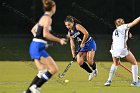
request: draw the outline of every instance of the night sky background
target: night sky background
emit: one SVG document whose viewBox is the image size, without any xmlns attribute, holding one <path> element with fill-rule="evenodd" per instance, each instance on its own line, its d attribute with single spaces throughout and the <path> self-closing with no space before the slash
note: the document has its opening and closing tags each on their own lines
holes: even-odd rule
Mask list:
<svg viewBox="0 0 140 93">
<path fill-rule="evenodd" d="M 53 17 L 53 21 L 52 25 L 54 33 L 63 34 L 67 33 L 67 30 L 64 24 L 64 20 L 67 15 L 71 15 L 75 17 L 82 22 L 82 25 L 88 30 L 90 34 L 111 34 L 113 29 L 114 29 L 114 21 L 115 19 L 120 17 L 125 19 L 126 23 L 133 21 L 133 20 L 140 15 L 139 8 L 140 10 L 140 0 L 91 0 L 55 0 L 55 1 L 57 5 L 57 9 L 56 13 Z M 42 4 L 41 0 L 1 0 L 0 3 L 0 12 L 1 10 L 0 17 L 0 34 L 30 34 L 30 30 L 34 24 L 30 19 L 35 20 L 33 21 L 37 22 L 43 13 Z M 130 30 L 136 30 L 131 32 L 134 34 L 140 34 L 140 26 L 137 25 Z"/>
</svg>

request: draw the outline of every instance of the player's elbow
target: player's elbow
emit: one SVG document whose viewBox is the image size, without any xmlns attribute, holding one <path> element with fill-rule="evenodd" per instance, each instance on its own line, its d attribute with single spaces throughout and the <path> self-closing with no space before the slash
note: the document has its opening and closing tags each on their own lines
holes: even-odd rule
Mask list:
<svg viewBox="0 0 140 93">
<path fill-rule="evenodd" d="M 87 36 L 89 36 L 89 33 L 87 31 Z"/>
<path fill-rule="evenodd" d="M 32 27 L 31 32 L 32 33 L 36 32 L 35 31 Z"/>
<path fill-rule="evenodd" d="M 48 38 L 48 35 L 47 34 L 43 34 L 43 35 L 44 38 Z"/>
<path fill-rule="evenodd" d="M 89 35 L 89 33 L 87 32 L 84 34 L 87 38 Z"/>
<path fill-rule="evenodd" d="M 49 38 L 50 34 L 49 36 L 50 33 L 48 31 L 44 31 L 43 36 L 45 38 Z"/>
</svg>

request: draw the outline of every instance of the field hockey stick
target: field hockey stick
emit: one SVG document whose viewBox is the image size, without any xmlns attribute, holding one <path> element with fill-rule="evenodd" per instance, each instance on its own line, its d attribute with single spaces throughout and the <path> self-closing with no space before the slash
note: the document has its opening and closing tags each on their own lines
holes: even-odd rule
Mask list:
<svg viewBox="0 0 140 93">
<path fill-rule="evenodd" d="M 132 71 L 125 66 L 120 62 L 119 65 L 126 70 L 132 74 Z M 138 79 L 140 79 L 140 76 L 138 76 Z"/>
<path fill-rule="evenodd" d="M 79 48 L 77 52 L 76 53 L 76 54 L 66 67 L 63 72 L 64 73 L 59 74 L 58 78 L 59 76 L 59 78 L 63 78 L 68 70 L 72 64 L 76 59 L 77 54 L 80 52 L 81 48 Z"/>
</svg>

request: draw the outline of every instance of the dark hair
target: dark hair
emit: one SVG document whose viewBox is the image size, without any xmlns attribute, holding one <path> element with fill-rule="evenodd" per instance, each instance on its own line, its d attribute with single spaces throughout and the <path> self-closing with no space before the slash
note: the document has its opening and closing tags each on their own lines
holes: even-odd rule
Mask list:
<svg viewBox="0 0 140 93">
<path fill-rule="evenodd" d="M 52 0 L 42 0 L 44 8 L 44 11 L 51 11 L 53 6 L 55 6 L 55 2 Z"/>
<path fill-rule="evenodd" d="M 77 23 L 81 23 L 79 20 L 72 16 L 68 15 L 64 21 L 65 22 L 70 22 Z"/>
</svg>

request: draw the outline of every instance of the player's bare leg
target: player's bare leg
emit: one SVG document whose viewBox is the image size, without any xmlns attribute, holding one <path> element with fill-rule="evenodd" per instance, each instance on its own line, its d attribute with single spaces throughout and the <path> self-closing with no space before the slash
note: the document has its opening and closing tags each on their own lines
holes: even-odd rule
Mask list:
<svg viewBox="0 0 140 93">
<path fill-rule="evenodd" d="M 40 62 L 45 65 L 46 68 L 47 66 L 47 71 L 42 75 L 38 82 L 30 87 L 30 89 L 32 92 L 33 93 L 38 93 L 38 90 L 37 89 L 39 88 L 53 76 L 58 70 L 58 68 L 55 62 L 52 58 L 52 56 L 51 58 L 50 56 L 46 58 L 42 57 L 41 56 L 41 61 Z"/>
<path fill-rule="evenodd" d="M 77 56 L 77 61 L 81 68 L 82 68 L 88 72 L 89 74 L 89 78 L 88 79 L 89 81 L 92 80 L 93 75 L 92 70 L 91 68 L 90 70 L 90 68 L 86 62 L 83 61 L 86 59 L 86 52 L 79 52 L 79 54 Z"/>
<path fill-rule="evenodd" d="M 95 61 L 94 60 L 95 52 L 92 48 L 92 50 L 87 52 L 87 61 L 88 63 L 91 67 L 93 71 L 94 72 L 92 72 L 94 76 L 97 76 L 98 72 Z"/>
<path fill-rule="evenodd" d="M 30 89 L 29 89 L 34 83 L 35 85 L 37 81 L 38 83 L 38 81 L 41 77 L 47 70 L 48 69 L 44 66 L 45 65 L 41 63 L 40 60 L 35 59 L 34 61 L 36 66 L 38 70 L 38 73 L 33 80 L 26 91 L 23 92 L 26 93 L 31 93 Z M 42 88 L 37 88 L 38 91 L 42 90 L 40 89 Z"/>
</svg>

